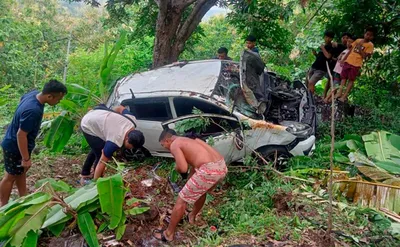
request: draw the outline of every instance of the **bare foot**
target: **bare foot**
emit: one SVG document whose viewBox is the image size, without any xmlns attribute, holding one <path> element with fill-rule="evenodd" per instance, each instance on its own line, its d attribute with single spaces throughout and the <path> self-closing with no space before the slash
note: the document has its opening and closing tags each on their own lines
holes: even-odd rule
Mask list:
<svg viewBox="0 0 400 247">
<path fill-rule="evenodd" d="M 323 101 L 325 104 L 329 103 L 329 99 L 325 98 L 323 98 Z"/>
<path fill-rule="evenodd" d="M 340 97 L 338 100 L 344 103 L 347 99 L 346 97 Z"/>
</svg>

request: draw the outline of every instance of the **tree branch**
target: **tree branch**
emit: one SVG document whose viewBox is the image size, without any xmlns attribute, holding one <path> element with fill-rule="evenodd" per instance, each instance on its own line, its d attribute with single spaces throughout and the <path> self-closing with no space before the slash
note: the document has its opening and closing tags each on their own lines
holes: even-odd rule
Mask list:
<svg viewBox="0 0 400 247">
<path fill-rule="evenodd" d="M 186 41 L 190 36 L 198 25 L 203 17 L 208 11 L 210 8 L 216 4 L 217 0 L 198 0 L 195 4 L 193 11 L 190 14 L 178 31 L 176 41 L 179 47 L 179 51 L 183 51 L 184 45 Z M 193 0 L 190 1 L 194 2 Z"/>
</svg>

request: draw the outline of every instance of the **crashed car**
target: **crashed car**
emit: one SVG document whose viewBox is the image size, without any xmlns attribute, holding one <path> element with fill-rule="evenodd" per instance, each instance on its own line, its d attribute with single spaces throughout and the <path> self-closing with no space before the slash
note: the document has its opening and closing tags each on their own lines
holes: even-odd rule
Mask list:
<svg viewBox="0 0 400 247">
<path fill-rule="evenodd" d="M 208 142 L 224 156 L 227 163 L 242 161 L 245 156 L 254 154 L 253 151 L 257 151 L 268 161 L 274 161 L 279 166 L 284 166 L 287 159 L 293 156 L 310 155 L 315 147 L 316 114 L 313 99 L 306 87 L 299 81 L 290 82 L 279 78 L 275 73 L 265 70 L 260 57 L 251 51 L 243 51 L 240 63 L 232 61 L 218 60 L 210 60 L 183 62 L 179 62 L 146 72 L 133 74 L 118 81 L 108 101 L 107 106 L 111 107 L 122 104 L 137 117 L 138 129 L 142 131 L 146 139 L 143 152 L 153 156 L 172 157 L 168 150 L 162 147 L 158 141 L 160 133 L 166 128 L 196 132 L 197 136 Z M 186 123 L 186 129 L 182 128 L 182 123 Z"/>
</svg>

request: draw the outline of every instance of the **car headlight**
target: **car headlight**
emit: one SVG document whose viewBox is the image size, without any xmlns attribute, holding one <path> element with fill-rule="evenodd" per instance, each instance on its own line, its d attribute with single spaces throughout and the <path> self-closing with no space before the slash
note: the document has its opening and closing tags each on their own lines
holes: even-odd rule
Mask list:
<svg viewBox="0 0 400 247">
<path fill-rule="evenodd" d="M 302 123 L 291 121 L 284 121 L 280 123 L 280 124 L 288 128 L 285 129 L 290 133 L 299 137 L 307 137 L 311 134 L 312 130 L 311 126 Z"/>
</svg>

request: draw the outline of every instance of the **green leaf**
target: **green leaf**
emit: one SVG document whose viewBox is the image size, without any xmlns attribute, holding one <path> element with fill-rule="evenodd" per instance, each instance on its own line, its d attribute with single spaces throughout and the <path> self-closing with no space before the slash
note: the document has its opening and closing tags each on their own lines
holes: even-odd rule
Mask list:
<svg viewBox="0 0 400 247">
<path fill-rule="evenodd" d="M 142 200 L 132 197 L 134 198 L 132 198 L 126 201 L 126 203 L 128 206 L 132 206 L 134 204 L 138 202 L 144 202 L 146 201 Z"/>
<path fill-rule="evenodd" d="M 59 237 L 62 232 L 64 229 L 66 225 L 66 222 L 64 222 L 56 225 L 50 226 L 49 225 L 48 229 L 54 236 Z"/>
<path fill-rule="evenodd" d="M 46 178 L 40 180 L 35 183 L 35 188 L 38 188 L 44 184 L 44 183 L 49 182 L 50 185 L 55 191 L 60 192 L 70 192 L 72 188 L 68 184 L 61 180 L 58 180 L 58 181 L 52 178 Z"/>
<path fill-rule="evenodd" d="M 90 247 L 95 247 L 99 246 L 99 245 L 95 228 L 94 222 L 91 216 L 88 212 L 84 212 L 86 213 L 78 214 L 77 220 L 79 229 L 87 243 Z"/>
<path fill-rule="evenodd" d="M 70 196 L 65 198 L 64 201 L 69 205 L 70 205 L 72 209 L 78 210 L 82 207 L 91 203 L 95 200 L 97 200 L 98 196 L 97 188 L 94 183 L 85 186 L 81 188 L 74 193 Z M 53 206 L 47 216 L 45 223 L 43 224 L 43 228 L 53 225 L 61 223 L 67 221 L 69 216 L 66 215 L 63 211 L 63 207 L 57 204 L 57 205 Z"/>
<path fill-rule="evenodd" d="M 375 161 L 375 164 L 379 167 L 393 174 L 400 175 L 400 165 L 397 164 L 391 161 Z"/>
<path fill-rule="evenodd" d="M 97 233 L 101 233 L 102 232 L 107 228 L 108 224 L 107 222 L 103 222 L 99 227 L 97 231 Z"/>
<path fill-rule="evenodd" d="M 383 167 L 386 164 L 393 163 L 400 167 L 400 161 L 397 161 L 397 159 L 391 159 L 400 157 L 400 150 L 393 146 L 391 140 L 396 146 L 398 145 L 397 141 L 400 137 L 385 131 L 379 131 L 377 132 L 373 132 L 368 135 L 364 135 L 363 138 L 368 157 L 374 158 L 374 161 L 380 162 L 384 162 Z"/>
<path fill-rule="evenodd" d="M 141 214 L 149 210 L 151 208 L 149 207 L 135 207 L 133 208 L 126 211 L 126 212 L 131 215 L 136 215 Z"/>
<path fill-rule="evenodd" d="M 9 233 L 10 229 L 14 227 L 18 221 L 19 222 L 25 215 L 25 210 L 20 211 L 14 210 L 13 212 L 0 218 L 0 239 L 4 239 L 9 236 L 10 236 Z"/>
<path fill-rule="evenodd" d="M 117 228 L 116 229 L 116 240 L 120 240 L 123 236 L 125 232 L 126 228 L 126 223 L 125 225 L 126 220 L 126 216 L 124 213 L 119 224 Z"/>
<path fill-rule="evenodd" d="M 115 229 L 118 225 L 121 219 L 122 215 L 123 206 L 124 198 L 124 190 L 122 177 L 119 173 L 115 175 L 107 178 L 100 178 L 97 182 L 97 186 L 99 194 L 101 209 L 103 213 L 107 213 L 110 217 L 110 222 L 109 229 Z"/>
<path fill-rule="evenodd" d="M 53 152 L 61 152 L 64 148 L 73 133 L 74 127 L 76 122 L 72 120 L 67 116 L 65 111 L 63 111 L 63 113 L 53 120 L 44 141 L 46 145 L 46 147 L 51 148 L 52 153 Z"/>
<path fill-rule="evenodd" d="M 346 163 L 350 161 L 347 157 L 341 154 L 342 153 L 335 152 L 333 155 L 334 160 L 337 162 Z"/>
<path fill-rule="evenodd" d="M 37 246 L 38 238 L 39 237 L 38 233 L 32 230 L 28 232 L 27 236 L 24 240 L 22 247 L 35 247 Z"/>
<path fill-rule="evenodd" d="M 40 229 L 44 221 L 49 210 L 49 203 L 47 202 L 45 203 L 33 205 L 25 210 L 25 216 L 20 220 L 11 228 L 9 234 L 13 236 L 9 244 L 12 246 L 21 246 L 24 239 L 27 235 L 30 230 L 36 231 Z"/>
</svg>

